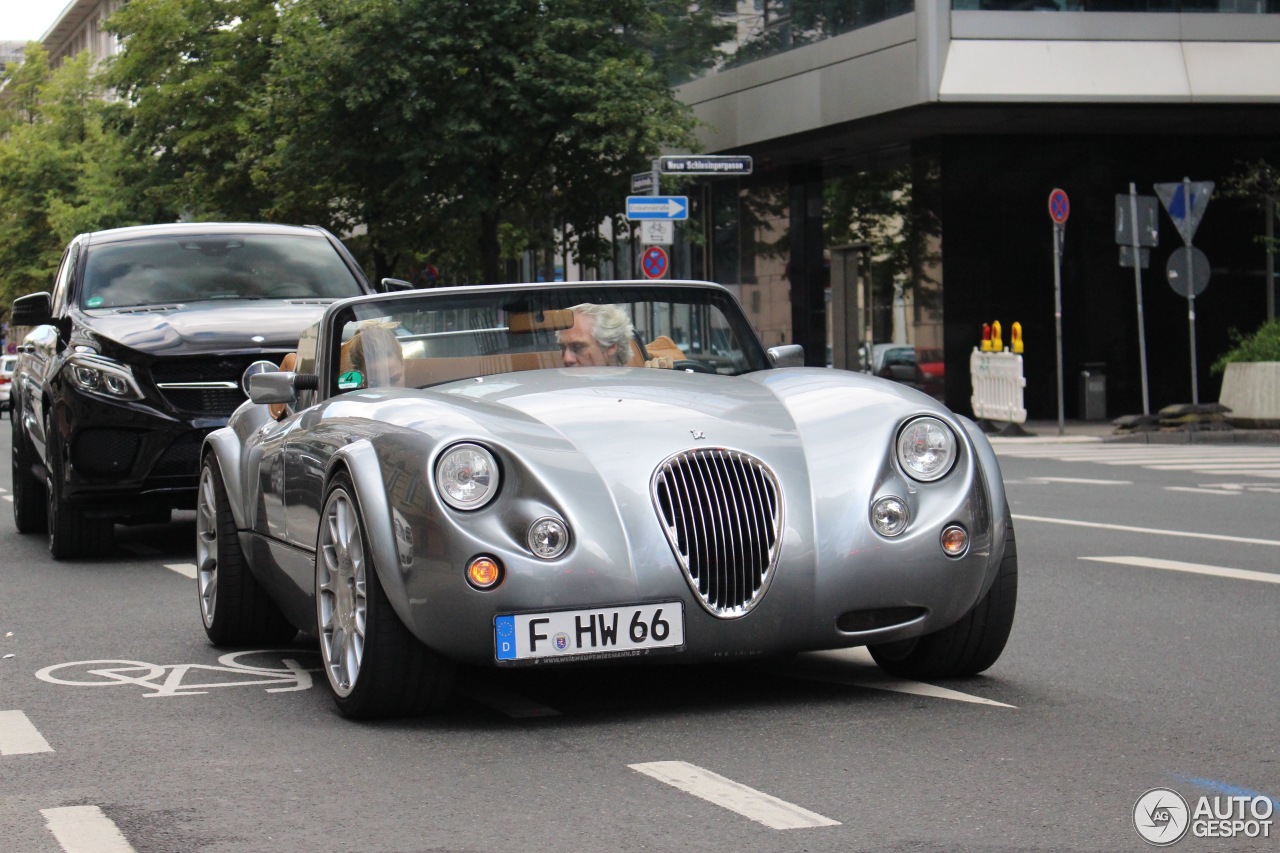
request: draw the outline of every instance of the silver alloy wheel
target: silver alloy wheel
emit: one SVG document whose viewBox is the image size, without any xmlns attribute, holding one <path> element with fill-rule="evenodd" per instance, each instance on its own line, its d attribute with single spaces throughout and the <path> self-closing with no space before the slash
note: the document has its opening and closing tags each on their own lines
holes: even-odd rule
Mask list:
<svg viewBox="0 0 1280 853">
<path fill-rule="evenodd" d="M 199 485 L 196 523 L 197 531 L 197 579 L 200 610 L 206 629 L 212 627 L 217 604 L 219 525 L 216 494 L 212 469 L 206 464 L 202 469 Z"/>
<path fill-rule="evenodd" d="M 365 553 L 357 508 L 345 489 L 337 488 L 331 492 L 323 512 L 316 566 L 316 595 L 322 659 L 330 684 L 337 695 L 343 698 L 350 695 L 358 680 L 365 647 L 368 602 Z"/>
</svg>

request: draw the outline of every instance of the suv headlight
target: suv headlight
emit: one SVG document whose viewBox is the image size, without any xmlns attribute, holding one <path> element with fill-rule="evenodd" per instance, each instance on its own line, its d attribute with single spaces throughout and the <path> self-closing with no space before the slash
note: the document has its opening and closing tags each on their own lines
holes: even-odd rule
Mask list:
<svg viewBox="0 0 1280 853">
<path fill-rule="evenodd" d="M 942 421 L 932 417 L 919 417 L 906 424 L 899 434 L 897 441 L 897 459 L 903 470 L 913 479 L 924 482 L 929 482 L 939 479 L 949 472 L 957 456 L 957 441 L 951 429 Z"/>
<path fill-rule="evenodd" d="M 88 393 L 116 400 L 142 400 L 143 396 L 128 366 L 100 356 L 77 353 L 69 358 L 64 370 L 71 383 L 79 389 Z"/>
</svg>

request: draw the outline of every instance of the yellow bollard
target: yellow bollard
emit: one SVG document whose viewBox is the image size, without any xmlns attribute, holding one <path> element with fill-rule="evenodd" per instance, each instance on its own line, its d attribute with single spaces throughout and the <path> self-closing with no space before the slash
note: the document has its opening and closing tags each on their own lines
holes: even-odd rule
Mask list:
<svg viewBox="0 0 1280 853">
<path fill-rule="evenodd" d="M 992 330 L 991 352 L 999 352 L 1003 351 L 1003 346 L 1001 334 L 1001 323 L 997 320 L 991 324 Z"/>
<path fill-rule="evenodd" d="M 1023 354 L 1024 347 L 1022 337 L 1022 328 L 1020 323 L 1016 321 L 1011 325 L 1011 344 L 1012 352 L 1016 354 Z"/>
</svg>

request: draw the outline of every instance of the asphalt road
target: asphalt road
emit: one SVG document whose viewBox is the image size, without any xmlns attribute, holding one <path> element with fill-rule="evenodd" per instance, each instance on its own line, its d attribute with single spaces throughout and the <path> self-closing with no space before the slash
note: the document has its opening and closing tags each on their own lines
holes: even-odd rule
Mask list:
<svg viewBox="0 0 1280 853">
<path fill-rule="evenodd" d="M 1279 798 L 1280 673 L 1280 449 L 1002 442 L 998 446 L 1013 505 L 1020 555 L 1020 602 L 1013 635 L 1002 659 L 984 676 L 930 686 L 884 679 L 861 651 L 818 654 L 748 666 L 463 672 L 456 699 L 438 717 L 357 725 L 334 712 L 310 645 L 231 657 L 209 645 L 200 629 L 192 570 L 194 525 L 190 514 L 168 525 L 119 530 L 114 553 L 85 562 L 54 563 L 41 537 L 18 535 L 0 506 L 0 848 L 15 853 L 193 851 L 788 851 L 1104 851 L 1149 849 L 1134 827 L 1134 803 L 1151 788 L 1172 788 L 1194 809 L 1200 797 Z M 1276 838 L 1188 838 L 1176 850 L 1277 850 Z M 7 428 L 0 439 L 0 459 L 10 454 Z"/>
</svg>

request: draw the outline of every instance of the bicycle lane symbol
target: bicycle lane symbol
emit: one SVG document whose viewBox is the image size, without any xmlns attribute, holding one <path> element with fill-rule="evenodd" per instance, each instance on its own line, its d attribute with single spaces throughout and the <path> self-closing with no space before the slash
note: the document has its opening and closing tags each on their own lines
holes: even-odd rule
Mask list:
<svg viewBox="0 0 1280 853">
<path fill-rule="evenodd" d="M 297 650 L 250 650 L 225 654 L 218 658 L 218 665 L 196 664 L 160 665 L 138 661 L 118 660 L 91 660 L 62 663 L 46 667 L 36 672 L 36 677 L 51 684 L 94 687 L 131 685 L 148 691 L 147 696 L 185 696 L 206 694 L 210 688 L 264 686 L 267 693 L 279 693 L 306 690 L 313 686 L 312 672 L 320 667 L 305 668 L 295 659 L 284 655 L 297 654 Z M 282 667 L 257 666 L 241 662 L 241 658 L 253 655 L 268 655 L 281 660 Z M 187 678 L 203 678 L 191 683 Z"/>
</svg>

